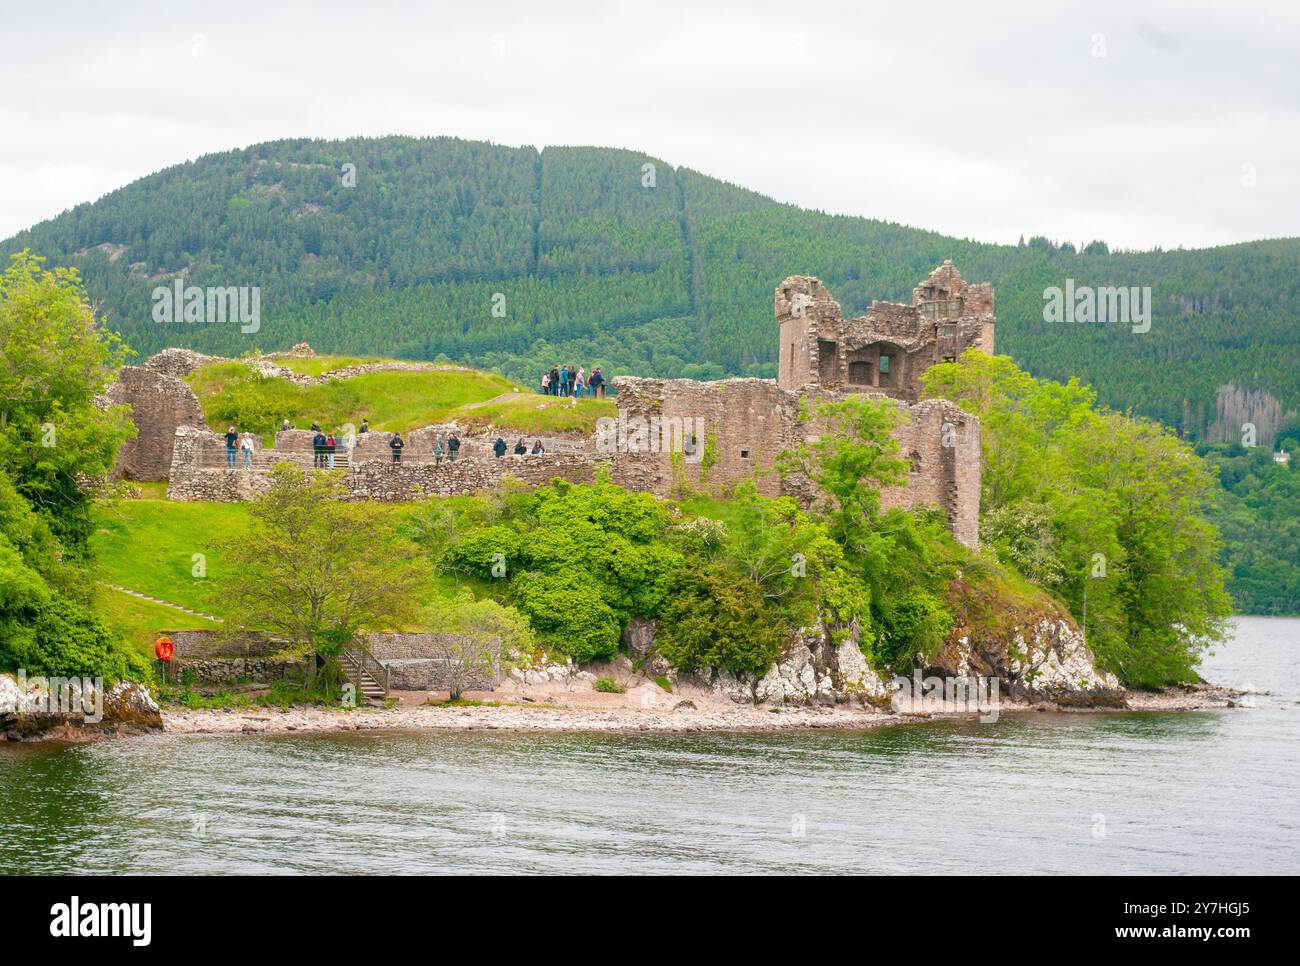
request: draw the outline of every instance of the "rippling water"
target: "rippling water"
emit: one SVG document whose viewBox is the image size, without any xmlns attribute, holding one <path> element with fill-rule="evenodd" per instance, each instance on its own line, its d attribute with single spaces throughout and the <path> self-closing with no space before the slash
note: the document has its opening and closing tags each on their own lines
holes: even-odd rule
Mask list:
<svg viewBox="0 0 1300 966">
<path fill-rule="evenodd" d="M 945 722 L 886 727 L 864 732 L 665 736 L 458 734 L 383 734 L 264 737 L 155 736 L 74 747 L 0 745 L 0 870 L 7 872 L 267 873 L 570 872 L 836 872 L 1295 873 L 1300 871 L 1300 620 L 1242 618 L 1236 640 L 1206 662 L 1207 679 L 1256 691 L 1253 708 L 1210 712 L 1008 716 L 993 724 Z"/>
</svg>

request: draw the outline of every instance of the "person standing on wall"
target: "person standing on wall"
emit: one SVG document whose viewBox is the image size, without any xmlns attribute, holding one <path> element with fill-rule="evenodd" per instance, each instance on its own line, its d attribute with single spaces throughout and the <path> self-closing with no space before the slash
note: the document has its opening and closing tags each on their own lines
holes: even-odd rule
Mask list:
<svg viewBox="0 0 1300 966">
<path fill-rule="evenodd" d="M 252 434 L 244 433 L 240 441 L 240 449 L 243 460 L 243 464 L 245 468 L 251 469 L 254 446 Z"/>
<path fill-rule="evenodd" d="M 236 447 L 238 439 L 238 435 L 235 426 L 231 425 L 225 435 L 226 449 L 226 462 L 227 468 L 234 469 L 236 465 Z"/>
<path fill-rule="evenodd" d="M 392 451 L 392 463 L 401 463 L 401 453 L 404 443 L 399 434 L 394 433 L 390 439 L 389 445 Z"/>
<path fill-rule="evenodd" d="M 493 445 L 493 451 L 497 459 L 503 458 L 507 450 L 507 445 L 504 439 L 499 436 Z"/>
<path fill-rule="evenodd" d="M 588 384 L 591 390 L 593 398 L 605 399 L 605 378 L 600 368 L 595 366 L 588 380 Z"/>
<path fill-rule="evenodd" d="M 312 440 L 313 446 L 313 468 L 323 468 L 325 464 L 325 452 L 326 438 L 324 434 L 317 428 Z"/>
<path fill-rule="evenodd" d="M 335 455 L 337 443 L 332 431 L 326 436 L 325 445 L 328 467 L 331 470 L 335 468 Z"/>
<path fill-rule="evenodd" d="M 435 465 L 440 465 L 442 461 L 445 450 L 445 444 L 442 436 L 438 435 L 435 440 L 434 449 L 435 461 Z"/>
<path fill-rule="evenodd" d="M 461 442 L 457 435 L 453 432 L 449 436 L 447 445 L 448 449 L 448 455 L 449 461 L 455 463 L 459 450 L 461 446 Z"/>
<path fill-rule="evenodd" d="M 523 439 L 519 437 L 513 451 L 514 455 L 526 455 L 527 451 L 527 447 Z"/>
</svg>

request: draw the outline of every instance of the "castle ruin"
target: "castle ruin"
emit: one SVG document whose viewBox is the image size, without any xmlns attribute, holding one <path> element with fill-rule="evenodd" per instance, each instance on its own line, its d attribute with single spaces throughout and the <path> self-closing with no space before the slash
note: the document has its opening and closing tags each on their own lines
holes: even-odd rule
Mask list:
<svg viewBox="0 0 1300 966">
<path fill-rule="evenodd" d="M 947 260 L 914 289 L 912 305 L 875 301 L 865 316 L 844 320 L 839 305 L 818 278 L 791 275 L 774 292 L 780 349 L 777 379 L 701 380 L 615 377 L 618 420 L 590 435 L 547 439 L 547 456 L 492 456 L 493 431 L 472 435 L 455 426 L 422 427 L 409 432 L 402 463 L 392 463 L 386 444 L 389 433 L 363 435 L 341 463 L 349 489 L 359 498 L 391 501 L 489 491 L 510 476 L 538 486 L 556 477 L 589 481 L 600 462 L 610 462 L 615 483 L 665 497 L 686 488 L 716 490 L 751 478 L 765 496 L 793 495 L 806 503 L 813 495 L 807 479 L 781 476 L 775 469 L 779 454 L 826 431 L 811 414 L 818 403 L 858 393 L 891 399 L 902 417 L 894 434 L 909 469 L 906 483 L 881 491 L 883 508 L 932 506 L 942 509 L 957 540 L 977 545 L 981 463 L 978 419 L 948 400 L 920 400 L 924 370 L 974 347 L 992 354 L 995 323 L 992 286 L 966 283 Z M 245 500 L 269 486 L 269 469 L 280 461 L 312 466 L 310 434 L 302 429 L 277 433 L 274 448 L 257 446 L 253 468 L 226 469 L 223 438 L 206 427 L 199 402 L 182 378 L 212 359 L 187 350 L 168 349 L 138 367 L 127 367 L 106 395 L 108 402 L 132 404 L 138 435 L 120 454 L 116 475 L 139 480 L 167 479 L 172 500 Z M 465 439 L 458 462 L 432 461 L 433 438 L 455 429 Z M 342 371 L 321 378 L 347 377 Z"/>
</svg>

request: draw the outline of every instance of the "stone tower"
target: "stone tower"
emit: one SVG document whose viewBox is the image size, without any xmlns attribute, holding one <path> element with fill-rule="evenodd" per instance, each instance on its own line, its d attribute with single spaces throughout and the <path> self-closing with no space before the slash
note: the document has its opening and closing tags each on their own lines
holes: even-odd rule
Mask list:
<svg viewBox="0 0 1300 966">
<path fill-rule="evenodd" d="M 839 305 L 818 278 L 791 275 L 775 291 L 775 309 L 780 335 L 778 385 L 791 392 L 839 391 L 869 391 L 914 403 L 920 397 L 921 375 L 932 365 L 958 357 L 964 350 L 974 347 L 991 354 L 994 350 L 994 293 L 990 284 L 968 284 L 948 259 L 914 289 L 912 305 L 874 301 L 866 315 L 844 320 Z"/>
</svg>

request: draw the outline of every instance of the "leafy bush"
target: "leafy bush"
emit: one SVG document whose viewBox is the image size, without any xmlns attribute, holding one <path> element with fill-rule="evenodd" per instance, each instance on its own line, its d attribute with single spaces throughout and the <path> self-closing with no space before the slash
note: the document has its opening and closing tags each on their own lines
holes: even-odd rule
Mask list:
<svg viewBox="0 0 1300 966">
<path fill-rule="evenodd" d="M 611 658 L 617 653 L 622 626 L 617 615 L 602 598 L 600 585 L 583 570 L 567 570 L 556 573 L 529 572 L 515 578 L 512 587 L 517 606 L 528 618 L 544 644 L 580 662 Z"/>
<path fill-rule="evenodd" d="M 775 609 L 765 607 L 761 589 L 740 573 L 723 565 L 683 566 L 670 580 L 661 618 L 658 646 L 660 654 L 676 666 L 687 671 L 709 668 L 719 668 L 737 672 L 762 673 L 778 658 L 790 626 Z"/>
<path fill-rule="evenodd" d="M 599 692 L 619 694 L 625 693 L 626 689 L 623 685 L 619 684 L 616 679 L 611 676 L 602 676 L 597 678 L 593 684 L 593 689 Z"/>
</svg>

